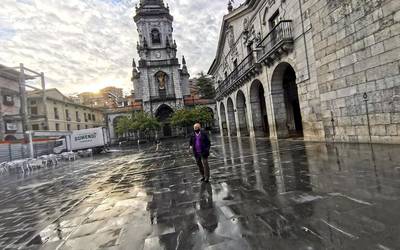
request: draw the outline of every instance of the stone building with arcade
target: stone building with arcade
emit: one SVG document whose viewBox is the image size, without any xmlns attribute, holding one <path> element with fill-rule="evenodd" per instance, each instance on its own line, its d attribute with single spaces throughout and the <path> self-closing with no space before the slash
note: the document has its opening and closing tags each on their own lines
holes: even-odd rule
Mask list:
<svg viewBox="0 0 400 250">
<path fill-rule="evenodd" d="M 293 137 L 302 137 L 306 140 L 359 142 L 400 143 L 400 7 L 400 1 L 394 0 L 367 1 L 355 0 L 292 0 L 247 0 L 235 9 L 229 3 L 227 13 L 223 19 L 216 57 L 209 71 L 214 77 L 216 83 L 217 101 L 220 130 L 223 135 L 254 136 L 265 136 L 274 139 Z"/>
</svg>

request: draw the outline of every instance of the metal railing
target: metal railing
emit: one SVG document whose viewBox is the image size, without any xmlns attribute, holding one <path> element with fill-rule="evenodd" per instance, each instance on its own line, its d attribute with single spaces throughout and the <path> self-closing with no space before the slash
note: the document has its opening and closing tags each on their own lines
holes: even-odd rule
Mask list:
<svg viewBox="0 0 400 250">
<path fill-rule="evenodd" d="M 222 95 L 231 87 L 256 64 L 254 58 L 253 53 L 250 53 L 231 73 L 217 88 L 216 91 L 216 95 L 217 99 Z"/>
<path fill-rule="evenodd" d="M 287 42 L 293 42 L 292 25 L 292 20 L 282 20 L 272 29 L 258 45 L 257 47 L 260 48 L 260 49 L 257 56 L 258 61 L 265 59 L 265 57 L 269 55 L 277 49 L 282 43 Z"/>
</svg>

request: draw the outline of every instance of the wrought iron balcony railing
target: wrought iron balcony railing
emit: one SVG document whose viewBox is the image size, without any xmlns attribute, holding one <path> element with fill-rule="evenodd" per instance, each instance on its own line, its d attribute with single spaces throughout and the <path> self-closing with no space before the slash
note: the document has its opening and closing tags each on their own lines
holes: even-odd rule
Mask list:
<svg viewBox="0 0 400 250">
<path fill-rule="evenodd" d="M 283 20 L 278 23 L 265 37 L 257 46 L 257 60 L 253 57 L 253 52 L 248 55 L 232 72 L 222 83 L 220 83 L 216 90 L 216 99 L 219 100 L 241 86 L 241 85 L 248 77 L 258 73 L 261 67 L 260 65 L 263 61 L 268 64 L 272 62 L 282 54 L 292 50 L 294 41 L 292 31 L 292 20 Z"/>
<path fill-rule="evenodd" d="M 265 63 L 273 62 L 276 57 L 279 57 L 279 55 L 292 49 L 294 41 L 292 31 L 292 20 L 282 20 L 272 29 L 258 45 L 259 50 L 257 54 L 257 58 L 259 62 L 267 62 Z"/>
<path fill-rule="evenodd" d="M 216 91 L 216 99 L 218 100 L 222 98 L 223 96 L 228 94 L 238 87 L 248 75 L 254 73 L 258 68 L 259 64 L 255 62 L 255 60 L 253 54 L 254 53 L 250 53 L 231 73 L 217 88 Z"/>
</svg>

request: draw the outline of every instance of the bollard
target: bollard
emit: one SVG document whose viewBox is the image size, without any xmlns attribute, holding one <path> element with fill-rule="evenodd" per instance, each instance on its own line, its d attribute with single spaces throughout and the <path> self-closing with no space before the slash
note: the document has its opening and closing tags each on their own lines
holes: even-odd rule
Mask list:
<svg viewBox="0 0 400 250">
<path fill-rule="evenodd" d="M 363 94 L 363 98 L 365 103 L 366 110 L 367 122 L 369 137 L 369 142 L 372 143 L 371 129 L 370 124 L 369 112 L 368 105 L 368 96 L 366 92 Z"/>
</svg>

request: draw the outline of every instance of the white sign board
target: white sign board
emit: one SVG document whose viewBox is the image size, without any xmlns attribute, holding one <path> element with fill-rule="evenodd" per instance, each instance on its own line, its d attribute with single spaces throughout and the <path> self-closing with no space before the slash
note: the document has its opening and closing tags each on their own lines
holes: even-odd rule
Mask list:
<svg viewBox="0 0 400 250">
<path fill-rule="evenodd" d="M 71 139 L 72 146 L 72 150 L 76 150 L 83 149 L 99 147 L 104 146 L 104 139 L 103 128 L 99 127 L 100 128 L 94 128 L 90 129 L 80 130 L 73 131 Z"/>
<path fill-rule="evenodd" d="M 17 123 L 8 122 L 7 121 L 6 126 L 7 131 L 17 131 L 18 129 Z"/>
</svg>

